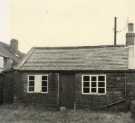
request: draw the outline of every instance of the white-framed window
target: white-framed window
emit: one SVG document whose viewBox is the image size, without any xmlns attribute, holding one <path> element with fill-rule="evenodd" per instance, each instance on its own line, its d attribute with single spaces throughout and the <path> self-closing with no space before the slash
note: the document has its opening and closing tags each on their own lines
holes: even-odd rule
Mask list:
<svg viewBox="0 0 135 123">
<path fill-rule="evenodd" d="M 48 75 L 46 74 L 44 75 L 30 75 L 26 76 L 28 77 L 27 81 L 28 79 L 27 86 L 27 92 L 30 93 L 48 93 Z"/>
<path fill-rule="evenodd" d="M 97 74 L 95 75 L 82 75 L 82 94 L 90 94 L 101 95 L 105 95 L 106 93 L 106 75 L 104 74 Z"/>
</svg>

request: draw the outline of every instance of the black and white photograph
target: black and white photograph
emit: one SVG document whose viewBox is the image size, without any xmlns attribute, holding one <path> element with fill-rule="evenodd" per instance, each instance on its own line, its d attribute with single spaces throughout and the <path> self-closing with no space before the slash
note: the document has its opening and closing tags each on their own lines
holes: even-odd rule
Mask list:
<svg viewBox="0 0 135 123">
<path fill-rule="evenodd" d="M 135 0 L 0 0 L 0 123 L 135 123 Z"/>
</svg>

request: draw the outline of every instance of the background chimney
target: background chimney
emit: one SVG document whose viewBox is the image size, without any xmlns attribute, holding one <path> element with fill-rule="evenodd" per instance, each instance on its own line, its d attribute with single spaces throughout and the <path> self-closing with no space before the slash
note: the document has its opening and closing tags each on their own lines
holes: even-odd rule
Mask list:
<svg viewBox="0 0 135 123">
<path fill-rule="evenodd" d="M 18 49 L 18 40 L 14 39 L 11 39 L 10 44 L 10 46 L 13 52 L 15 53 Z"/>
<path fill-rule="evenodd" d="M 128 32 L 126 34 L 126 46 L 134 45 L 135 43 L 135 37 L 134 28 L 134 24 L 132 23 L 128 23 Z"/>
</svg>

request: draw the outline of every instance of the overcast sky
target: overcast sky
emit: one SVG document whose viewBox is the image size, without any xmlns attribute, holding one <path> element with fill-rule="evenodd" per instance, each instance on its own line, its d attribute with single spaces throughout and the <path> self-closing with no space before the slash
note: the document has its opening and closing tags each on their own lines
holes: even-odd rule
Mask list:
<svg viewBox="0 0 135 123">
<path fill-rule="evenodd" d="M 135 0 L 0 0 L 0 40 L 9 43 L 10 38 L 17 38 L 19 41 L 19 47 L 22 51 L 27 52 L 31 47 L 36 46 L 81 46 L 108 44 L 113 44 L 113 34 L 114 16 L 118 16 L 118 33 L 117 44 L 125 44 L 125 33 L 127 29 L 127 22 L 135 22 Z"/>
</svg>

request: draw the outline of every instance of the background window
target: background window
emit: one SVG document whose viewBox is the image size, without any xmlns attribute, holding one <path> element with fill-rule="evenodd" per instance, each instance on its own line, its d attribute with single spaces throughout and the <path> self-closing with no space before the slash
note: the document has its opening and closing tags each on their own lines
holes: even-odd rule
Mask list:
<svg viewBox="0 0 135 123">
<path fill-rule="evenodd" d="M 0 56 L 0 72 L 2 72 L 4 67 L 4 58 Z"/>
</svg>

